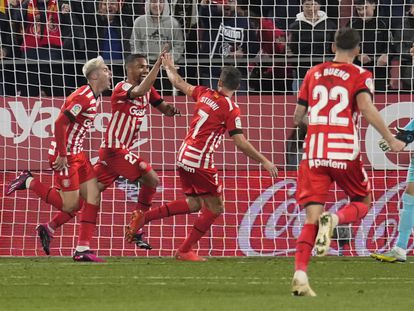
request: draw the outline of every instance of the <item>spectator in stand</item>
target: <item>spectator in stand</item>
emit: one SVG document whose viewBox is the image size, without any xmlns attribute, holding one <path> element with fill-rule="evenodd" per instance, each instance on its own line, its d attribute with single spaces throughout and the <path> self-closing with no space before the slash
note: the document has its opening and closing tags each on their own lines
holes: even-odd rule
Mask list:
<svg viewBox="0 0 414 311">
<path fill-rule="evenodd" d="M 209 59 L 208 64 L 202 62 L 201 75 L 204 79 L 203 85 L 209 86 L 216 90 L 222 66 L 227 65 L 236 65 L 239 70 L 242 74 L 242 78 L 239 91 L 247 91 L 248 64 L 253 62 L 260 49 L 260 44 L 256 29 L 252 28 L 247 17 L 241 16 L 238 5 L 237 0 L 213 0 L 210 4 L 210 0 L 202 0 L 200 4 L 199 15 L 199 21 L 202 34 L 200 45 L 201 56 Z"/>
<path fill-rule="evenodd" d="M 77 14 L 73 14 L 70 1 L 62 1 L 60 4 L 60 15 L 59 13 L 61 34 L 63 43 L 63 59 L 85 59 L 85 33 L 83 25 Z"/>
<path fill-rule="evenodd" d="M 0 10 L 0 41 L 1 45 L 0 52 L 0 59 L 8 58 L 12 59 L 16 57 L 20 57 L 20 47 L 22 39 L 21 24 L 17 23 L 10 16 L 15 16 L 16 12 L 18 14 L 20 11 L 17 5 L 18 1 L 16 0 L 9 0 L 3 10 Z"/>
<path fill-rule="evenodd" d="M 273 57 L 281 59 L 285 59 L 286 45 L 286 39 L 285 32 L 279 29 L 271 18 L 263 17 L 261 7 L 250 7 L 250 17 L 251 27 L 256 29 L 260 44 L 260 56 L 265 56 L 260 58 L 261 62 L 252 64 L 252 69 L 249 80 L 251 88 L 262 93 L 269 93 L 273 94 L 277 93 L 284 94 L 287 88 L 286 85 L 286 61 L 284 60 L 274 62 Z"/>
<path fill-rule="evenodd" d="M 397 54 L 400 55 L 401 61 L 401 65 L 400 70 L 402 89 L 411 91 L 414 90 L 413 79 L 414 79 L 413 70 L 413 59 L 410 54 L 410 50 L 413 46 L 414 42 L 414 0 L 411 0 L 411 5 L 409 10 L 406 14 L 404 18 L 403 24 L 403 28 L 398 32 L 395 44 Z"/>
<path fill-rule="evenodd" d="M 387 84 L 389 57 L 389 53 L 391 49 L 391 35 L 389 31 L 388 24 L 385 19 L 376 16 L 376 10 L 377 4 L 376 0 L 355 0 L 354 5 L 357 13 L 357 17 L 352 19 L 348 24 L 348 26 L 359 31 L 361 38 L 361 54 L 355 59 L 355 63 L 365 68 L 373 73 L 376 91 L 383 92 L 387 91 Z"/>
<path fill-rule="evenodd" d="M 86 60 L 86 39 L 85 28 L 80 15 L 75 13 L 72 8 L 73 6 L 72 2 L 65 0 L 60 2 L 60 10 L 59 14 L 61 34 L 63 43 L 63 49 L 62 51 L 64 60 Z M 77 87 L 78 85 L 82 85 L 84 81 L 80 71 L 81 67 L 77 62 L 63 62 L 63 71 L 65 75 L 64 84 L 64 92 L 67 96 L 73 92 Z"/>
<path fill-rule="evenodd" d="M 21 12 L 15 11 L 16 14 L 11 18 L 16 21 L 20 21 L 24 22 L 24 27 L 23 42 L 21 49 L 24 56 L 28 59 L 39 60 L 62 60 L 61 52 L 62 42 L 59 24 L 59 20 L 57 2 L 56 0 L 25 0 L 20 3 L 16 1 L 16 6 L 20 6 Z"/>
<path fill-rule="evenodd" d="M 334 36 L 337 26 L 333 21 L 329 19 L 325 12 L 320 10 L 320 0 L 303 0 L 302 5 L 303 12 L 297 14 L 296 21 L 289 25 L 288 42 L 291 53 L 297 57 L 296 81 L 295 79 L 292 87 L 294 91 L 298 90 L 303 80 L 308 69 L 315 65 L 323 62 L 327 59 L 331 59 L 333 55 L 331 49 Z"/>
<path fill-rule="evenodd" d="M 99 46 L 99 51 L 104 59 L 113 61 L 116 60 L 123 60 L 131 52 L 129 41 L 131 35 L 133 23 L 133 19 L 131 6 L 128 4 L 124 4 L 118 0 L 103 0 L 99 3 L 97 19 Z"/>
<path fill-rule="evenodd" d="M 183 58 L 184 63 L 182 75 L 186 77 L 189 82 L 193 84 L 198 84 L 197 77 L 198 79 L 197 67 L 198 49 L 197 16 L 197 12 L 198 0 L 172 0 L 172 15 L 176 18 L 180 25 L 183 30 L 184 38 L 184 48 L 185 58 Z"/>
<path fill-rule="evenodd" d="M 61 95 L 63 90 L 62 85 L 62 69 L 61 65 L 62 55 L 61 51 L 62 47 L 62 41 L 59 23 L 59 16 L 57 0 L 24 0 L 21 2 L 15 1 L 12 5 L 16 8 L 20 8 L 13 12 L 12 20 L 19 22 L 23 22 L 23 42 L 21 46 L 22 57 L 28 60 L 27 76 L 28 88 L 26 86 L 22 91 L 22 95 L 37 96 L 40 94 L 45 95 Z M 30 62 L 30 60 L 51 60 L 60 61 L 60 63 L 51 64 L 41 64 L 38 62 Z M 26 79 L 26 71 L 21 76 L 17 77 L 18 82 Z M 51 80 L 57 88 L 51 89 Z"/>
<path fill-rule="evenodd" d="M 132 53 L 142 54 L 146 56 L 150 63 L 155 63 L 160 53 L 167 43 L 170 47 L 170 54 L 173 55 L 175 63 L 180 63 L 183 57 L 184 49 L 184 44 L 183 31 L 179 23 L 174 17 L 170 15 L 170 6 L 167 0 L 148 0 L 146 3 L 146 14 L 137 18 L 134 23 L 133 30 L 130 40 Z M 172 91 L 172 86 L 165 73 L 161 72 L 161 78 L 153 85 L 156 89 L 161 91 L 164 96 Z"/>
<path fill-rule="evenodd" d="M 97 57 L 99 55 L 98 40 L 97 17 L 97 3 L 94 1 L 70 0 L 72 12 L 73 16 L 75 16 L 81 21 L 81 25 L 83 25 L 85 48 L 85 59 L 89 59 Z"/>
<path fill-rule="evenodd" d="M 5 5 L 0 7 L 0 60 L 6 59 L 7 60 L 15 59 L 20 57 L 20 47 L 22 39 L 21 27 L 21 23 L 14 22 L 11 18 L 15 11 L 20 11 L 16 4 L 17 0 L 9 0 L 8 3 L 2 3 Z M 15 77 L 16 69 L 14 63 L 2 63 L 2 72 L 0 75 L 0 95 L 16 95 L 16 86 Z"/>
<path fill-rule="evenodd" d="M 389 26 L 393 36 L 398 36 L 397 32 L 398 33 L 402 27 L 403 23 L 403 19 L 405 10 L 404 5 L 409 3 L 409 0 L 378 0 L 378 15 L 385 21 L 386 21 Z"/>
</svg>

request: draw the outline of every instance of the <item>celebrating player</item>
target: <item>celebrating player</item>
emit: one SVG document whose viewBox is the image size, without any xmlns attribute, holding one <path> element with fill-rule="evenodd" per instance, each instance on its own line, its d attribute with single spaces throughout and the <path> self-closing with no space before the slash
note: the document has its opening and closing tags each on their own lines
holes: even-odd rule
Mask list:
<svg viewBox="0 0 414 311">
<path fill-rule="evenodd" d="M 352 64 L 354 57 L 359 54 L 360 37 L 357 31 L 347 28 L 337 30 L 333 47 L 335 54 L 334 61 L 325 63 L 312 67 L 307 73 L 299 93 L 298 102 L 294 115 L 294 123 L 299 126 L 307 113 L 308 117 L 308 131 L 305 139 L 304 154 L 298 172 L 296 199 L 298 203 L 306 208 L 306 221 L 297 240 L 295 259 L 295 271 L 292 283 L 292 294 L 300 296 L 316 296 L 315 292 L 310 288 L 306 271 L 314 244 L 317 256 L 324 256 L 328 252 L 333 231 L 337 225 L 355 222 L 366 215 L 371 201 L 369 181 L 361 160 L 357 124 L 357 118 L 359 110 L 365 118 L 383 137 L 393 151 L 400 151 L 406 145 L 392 135 L 372 102 L 373 85 L 371 72 Z M 323 212 L 329 189 L 334 180 L 350 198 L 350 202 L 335 214 Z"/>
<path fill-rule="evenodd" d="M 36 193 L 41 199 L 63 212 L 70 213 L 78 209 L 80 196 L 84 199 L 84 208 L 80 218 L 80 225 L 78 243 L 73 257 L 74 261 L 104 261 L 90 251 L 89 243 L 92 238 L 96 225 L 96 220 L 100 202 L 100 193 L 95 173 L 89 160 L 83 151 L 83 143 L 86 133 L 93 123 L 99 105 L 101 101 L 101 93 L 110 88 L 111 78 L 111 73 L 101 56 L 88 61 L 83 67 L 82 71 L 87 80 L 88 84 L 81 87 L 69 96 L 63 105 L 55 124 L 55 131 L 49 152 L 49 161 L 54 173 L 55 181 L 61 191 L 41 183 L 39 179 L 33 177 L 30 171 L 25 170 L 6 187 L 7 196 L 17 190 L 29 189 Z"/>
<path fill-rule="evenodd" d="M 230 99 L 239 86 L 241 77 L 239 71 L 233 67 L 226 67 L 222 69 L 217 91 L 201 86 L 193 86 L 184 81 L 175 69 L 173 61 L 169 54 L 164 54 L 163 65 L 166 70 L 171 83 L 185 94 L 192 97 L 196 102 L 194 114 L 189 130 L 178 152 L 177 164 L 183 191 L 188 198 L 171 202 L 143 213 L 137 213 L 126 234 L 131 234 L 150 221 L 179 214 L 186 214 L 196 212 L 202 209 L 189 235 L 177 251 L 175 256 L 177 260 L 192 261 L 205 261 L 191 249 L 209 229 L 216 219 L 223 211 L 222 185 L 213 161 L 213 155 L 223 138 L 224 133 L 228 131 L 237 147 L 246 155 L 252 159 L 260 162 L 273 178 L 277 176 L 277 170 L 274 164 L 261 154 L 248 142 L 243 134 L 240 116 L 240 110 L 237 104 Z"/>
<path fill-rule="evenodd" d="M 398 230 L 398 236 L 396 244 L 390 251 L 383 253 L 375 253 L 371 254 L 371 257 L 384 262 L 406 262 L 406 254 L 408 243 L 414 224 L 414 155 L 411 159 L 407 177 L 407 185 L 404 193 L 402 197 L 402 208 L 400 211 L 400 216 Z M 412 119 L 403 129 L 397 128 L 398 132 L 396 138 L 408 144 L 414 142 L 414 119 Z M 379 144 L 383 151 L 389 151 L 390 149 L 386 141 L 382 139 Z"/>
<path fill-rule="evenodd" d="M 99 152 L 99 162 L 93 166 L 98 179 L 99 190 L 103 191 L 111 185 L 120 175 L 132 182 L 139 181 L 141 186 L 138 197 L 137 210 L 144 212 L 150 208 L 159 180 L 157 174 L 145 160 L 136 155 L 129 149 L 138 139 L 139 130 L 146 113 L 149 103 L 167 116 L 173 116 L 180 113 L 175 107 L 166 103 L 160 96 L 153 86 L 161 65 L 161 57 L 157 61 L 150 72 L 145 56 L 138 54 L 132 54 L 126 60 L 127 79 L 118 83 L 114 89 L 111 97 L 112 117 L 107 128 L 104 141 Z M 44 251 L 49 254 L 50 241 L 56 229 L 73 218 L 75 213 L 59 212 L 49 223 L 39 225 L 37 229 Z M 134 241 L 139 247 L 147 249 L 152 247 L 142 239 L 142 232 L 135 232 L 127 238 L 130 242 Z"/>
</svg>

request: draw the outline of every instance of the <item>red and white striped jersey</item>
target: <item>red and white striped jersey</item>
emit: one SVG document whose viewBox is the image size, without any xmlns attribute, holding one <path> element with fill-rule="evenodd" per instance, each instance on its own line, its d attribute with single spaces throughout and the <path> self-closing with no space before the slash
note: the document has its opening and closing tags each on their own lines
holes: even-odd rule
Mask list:
<svg viewBox="0 0 414 311">
<path fill-rule="evenodd" d="M 147 111 L 148 104 L 150 104 L 154 107 L 158 106 L 163 100 L 153 86 L 148 93 L 141 97 L 133 99 L 130 98 L 130 91 L 134 86 L 131 84 L 121 80 L 116 86 L 113 91 L 111 98 L 112 116 L 105 134 L 105 138 L 102 147 L 115 148 L 128 148 L 134 144 L 138 139 L 139 130 Z"/>
<path fill-rule="evenodd" d="M 95 97 L 90 85 L 84 85 L 71 94 L 66 100 L 61 109 L 61 113 L 64 113 L 71 121 L 66 132 L 66 150 L 68 155 L 81 153 L 83 149 L 83 141 L 88 130 L 92 125 L 97 112 L 97 108 L 101 102 L 101 97 Z M 56 141 L 52 139 L 50 154 L 54 154 L 56 145 Z"/>
<path fill-rule="evenodd" d="M 240 110 L 237 104 L 233 102 L 230 98 L 222 94 L 218 91 L 201 86 L 197 86 L 194 90 L 192 96 L 196 102 L 194 113 L 189 130 L 178 152 L 178 166 L 195 168 L 214 169 L 214 163 L 213 158 L 215 150 L 219 147 L 225 132 L 227 130 L 231 136 L 235 134 L 242 133 L 242 129 L 240 115 Z"/>
<path fill-rule="evenodd" d="M 356 96 L 362 92 L 367 92 L 372 95 L 373 89 L 372 73 L 358 66 L 352 64 L 333 62 L 327 62 L 313 67 L 307 73 L 299 93 L 298 104 L 308 107 L 308 116 L 309 124 L 305 141 L 303 159 L 317 159 L 354 160 L 359 156 L 360 150 L 357 124 L 358 120 L 359 112 L 356 100 Z"/>
</svg>

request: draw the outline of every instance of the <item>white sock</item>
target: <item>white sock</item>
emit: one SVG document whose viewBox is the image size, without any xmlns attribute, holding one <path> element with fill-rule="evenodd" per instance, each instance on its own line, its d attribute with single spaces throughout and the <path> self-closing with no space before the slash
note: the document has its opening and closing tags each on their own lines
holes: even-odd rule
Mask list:
<svg viewBox="0 0 414 311">
<path fill-rule="evenodd" d="M 91 249 L 90 248 L 89 246 L 77 246 L 76 249 L 77 252 L 83 252 Z"/>
<path fill-rule="evenodd" d="M 306 272 L 305 272 L 302 270 L 299 270 L 295 271 L 294 275 L 294 279 L 296 279 L 300 281 L 300 283 L 308 283 L 308 278 Z"/>
<path fill-rule="evenodd" d="M 28 177 L 25 182 L 26 188 L 27 189 L 29 189 L 30 184 L 33 179 L 33 177 Z"/>
</svg>

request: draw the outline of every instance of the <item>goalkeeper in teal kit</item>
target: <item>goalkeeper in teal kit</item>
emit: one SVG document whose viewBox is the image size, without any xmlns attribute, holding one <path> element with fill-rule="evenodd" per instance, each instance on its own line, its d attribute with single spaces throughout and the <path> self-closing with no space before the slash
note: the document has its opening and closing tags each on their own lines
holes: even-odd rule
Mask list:
<svg viewBox="0 0 414 311">
<path fill-rule="evenodd" d="M 406 251 L 411 233 L 414 226 L 414 156 L 412 156 L 407 176 L 407 185 L 404 193 L 402 197 L 402 208 L 400 211 L 400 217 L 398 231 L 399 234 L 396 245 L 389 251 L 381 254 L 377 253 L 371 254 L 371 257 L 384 262 L 406 262 Z M 396 138 L 408 144 L 414 142 L 414 119 L 412 119 L 403 129 L 397 128 L 398 133 L 396 134 Z M 379 143 L 380 147 L 384 151 L 388 151 L 389 147 L 382 139 Z"/>
</svg>

